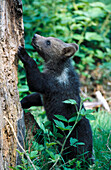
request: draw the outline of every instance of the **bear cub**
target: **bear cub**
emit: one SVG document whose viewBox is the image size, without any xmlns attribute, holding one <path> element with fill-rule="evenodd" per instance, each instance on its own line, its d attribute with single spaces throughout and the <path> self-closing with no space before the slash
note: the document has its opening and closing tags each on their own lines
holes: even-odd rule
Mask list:
<svg viewBox="0 0 111 170">
<path fill-rule="evenodd" d="M 56 38 L 52 37 L 45 37 L 35 34 L 32 40 L 32 44 L 35 49 L 38 53 L 45 61 L 45 67 L 43 72 L 40 72 L 35 61 L 28 55 L 24 47 L 19 47 L 18 52 L 18 56 L 23 63 L 26 71 L 27 80 L 30 91 L 36 92 L 30 95 L 29 95 L 22 99 L 21 103 L 23 108 L 28 108 L 32 106 L 44 106 L 48 119 L 53 122 L 53 119 L 55 119 L 55 115 L 63 115 L 69 120 L 73 114 L 77 112 L 75 105 L 67 104 L 62 101 L 69 99 L 74 99 L 77 103 L 77 107 L 79 111 L 81 101 L 79 93 L 80 93 L 79 86 L 80 88 L 79 79 L 71 63 L 71 56 L 73 56 L 78 49 L 78 45 L 74 43 L 66 43 Z M 84 160 L 89 163 L 93 163 L 92 152 L 93 148 L 92 141 L 92 133 L 90 125 L 88 120 L 84 116 L 76 125 L 67 141 L 65 146 L 69 148 L 63 152 L 63 157 L 65 161 L 72 160 L 70 159 L 76 158 L 80 159 L 84 157 Z M 78 145 L 78 147 L 70 146 L 70 137 L 78 139 L 78 142 L 83 142 L 85 145 Z M 63 143 L 64 139 L 60 139 L 60 142 Z M 67 136 L 67 131 L 65 131 L 65 132 Z M 41 98 L 42 95 L 42 100 Z"/>
</svg>

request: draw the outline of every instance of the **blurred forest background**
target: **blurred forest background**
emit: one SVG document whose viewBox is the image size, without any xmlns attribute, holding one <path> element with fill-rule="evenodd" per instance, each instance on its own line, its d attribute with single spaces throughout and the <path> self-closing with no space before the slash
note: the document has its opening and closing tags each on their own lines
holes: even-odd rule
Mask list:
<svg viewBox="0 0 111 170">
<path fill-rule="evenodd" d="M 95 120 L 90 120 L 92 127 L 93 131 L 93 135 L 95 156 L 95 164 L 92 169 L 111 169 L 111 112 L 109 111 L 109 107 L 111 104 L 111 4 L 110 0 L 101 0 L 97 1 L 93 0 L 76 0 L 78 1 L 70 0 L 41 0 L 23 0 L 23 16 L 25 32 L 25 47 L 29 54 L 29 55 L 33 57 L 37 63 L 41 72 L 43 69 L 43 59 L 36 53 L 31 45 L 31 41 L 34 34 L 37 33 L 46 37 L 51 36 L 58 38 L 66 42 L 72 43 L 73 41 L 79 45 L 79 50 L 73 58 L 73 64 L 80 77 L 81 85 L 81 94 L 83 97 L 90 98 L 85 102 L 87 109 L 90 105 L 90 108 L 96 111 L 92 114 L 95 116 Z M 19 60 L 18 75 L 19 81 L 18 85 L 20 97 L 21 100 L 25 96 L 30 93 L 27 84 L 26 79 L 26 75 L 22 64 Z M 33 107 L 28 110 L 33 114 L 36 120 L 38 120 L 38 118 L 44 115 L 44 111 L 40 108 Z M 29 144 L 26 144 L 27 151 L 32 160 L 31 153 L 37 156 L 38 152 L 34 151 L 33 144 L 32 147 L 29 151 Z M 49 147 L 50 152 L 44 150 L 42 145 L 41 148 L 41 154 L 44 153 L 47 155 L 47 162 L 50 157 L 52 160 L 51 153 L 51 148 Z M 104 106 L 104 101 L 102 104 L 101 97 L 95 94 L 98 90 L 104 98 L 107 106 Z M 39 163 L 34 163 L 36 167 L 42 167 L 44 163 L 40 161 Z M 23 166 L 28 168 L 28 160 Z M 46 120 L 42 117 L 41 120 Z M 78 168 L 80 169 L 79 164 L 78 162 Z"/>
</svg>

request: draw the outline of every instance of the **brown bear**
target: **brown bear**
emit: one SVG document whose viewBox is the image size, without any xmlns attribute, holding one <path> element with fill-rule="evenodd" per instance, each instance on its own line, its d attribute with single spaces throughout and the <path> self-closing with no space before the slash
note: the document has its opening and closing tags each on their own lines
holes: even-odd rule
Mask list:
<svg viewBox="0 0 111 170">
<path fill-rule="evenodd" d="M 47 117 L 50 121 L 54 122 L 53 119 L 55 119 L 55 115 L 62 115 L 69 120 L 73 114 L 77 112 L 77 108 L 79 110 L 81 101 L 79 93 L 80 93 L 80 85 L 78 76 L 74 69 L 74 68 L 71 62 L 71 56 L 73 56 L 78 49 L 78 45 L 74 43 L 66 43 L 56 38 L 52 37 L 45 37 L 35 34 L 32 40 L 32 44 L 35 49 L 42 58 L 44 59 L 45 63 L 44 71 L 40 72 L 35 61 L 28 55 L 26 51 L 23 47 L 19 47 L 18 54 L 19 57 L 24 64 L 26 72 L 27 80 L 30 91 L 37 92 L 25 97 L 21 102 L 23 108 L 28 108 L 32 106 L 39 106 L 43 105 L 45 109 Z M 85 162 L 93 162 L 92 155 L 92 151 L 93 147 L 92 142 L 92 133 L 90 125 L 89 120 L 83 117 L 76 125 L 74 129 L 70 135 L 66 143 L 65 147 L 69 147 L 63 153 L 63 159 L 66 161 L 76 158 L 80 159 L 84 157 Z M 83 142 L 85 145 L 78 145 L 78 147 L 70 146 L 70 137 L 78 139 L 79 142 Z M 62 102 L 68 99 L 74 99 L 77 103 L 76 107 L 74 105 Z M 62 144 L 65 138 L 59 140 Z M 67 136 L 68 131 L 65 131 Z M 62 149 L 59 147 L 59 151 Z M 73 122 L 71 125 L 75 124 Z M 42 100 L 41 98 L 42 95 Z"/>
</svg>

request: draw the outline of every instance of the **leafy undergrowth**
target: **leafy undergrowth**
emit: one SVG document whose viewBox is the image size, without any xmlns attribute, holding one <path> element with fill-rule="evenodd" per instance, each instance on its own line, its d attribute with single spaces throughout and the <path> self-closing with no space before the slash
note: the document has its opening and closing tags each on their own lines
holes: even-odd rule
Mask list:
<svg viewBox="0 0 111 170">
<path fill-rule="evenodd" d="M 38 170 L 40 169 L 47 170 L 52 169 L 59 170 L 63 169 L 66 170 L 75 170 L 84 169 L 86 168 L 81 168 L 81 160 L 74 159 L 66 162 L 65 163 L 61 155 L 62 150 L 60 154 L 57 149 L 57 143 L 58 145 L 57 137 L 58 135 L 62 137 L 63 137 L 62 134 L 58 134 L 58 129 L 65 130 L 67 129 L 70 132 L 72 128 L 74 128 L 75 125 L 71 127 L 65 126 L 64 123 L 68 121 L 62 116 L 55 116 L 58 118 L 58 122 L 56 119 L 53 134 L 50 130 L 50 123 L 47 119 L 44 111 L 42 111 L 40 107 L 39 109 L 35 107 L 29 110 L 31 111 L 34 116 L 40 128 L 40 129 L 36 131 L 36 135 L 32 137 L 30 133 L 30 139 L 29 137 L 28 139 L 26 135 L 25 149 L 27 154 L 33 163 L 34 167 Z M 109 170 L 111 165 L 110 160 L 111 162 L 111 126 L 110 121 L 111 123 L 111 118 L 110 113 L 109 113 L 105 111 L 92 112 L 91 110 L 86 111 L 86 112 L 82 109 L 76 117 L 72 117 L 70 121 L 73 121 L 77 123 L 81 117 L 82 116 L 84 115 L 90 119 L 91 127 L 92 125 L 93 135 L 94 151 L 95 163 L 94 165 L 89 167 L 90 170 L 95 170 L 99 169 L 104 170 Z M 25 170 L 29 170 L 33 169 L 32 165 L 23 153 L 19 152 L 22 158 L 22 164 L 17 166 L 14 170 L 19 170 L 20 168 Z M 78 140 L 74 138 L 70 138 L 70 145 L 74 145 L 72 146 L 76 147 L 79 145 L 83 145 L 83 143 L 78 142 Z M 76 163 L 76 168 L 72 168 L 72 164 Z M 32 133 L 33 131 L 34 127 L 32 125 Z M 73 103 L 74 105 L 73 101 L 69 101 Z M 38 114 L 37 112 L 38 109 Z"/>
</svg>

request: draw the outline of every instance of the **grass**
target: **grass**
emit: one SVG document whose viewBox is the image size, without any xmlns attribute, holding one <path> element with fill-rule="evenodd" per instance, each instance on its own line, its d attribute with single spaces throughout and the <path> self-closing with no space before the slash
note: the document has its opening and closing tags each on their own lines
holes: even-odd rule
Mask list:
<svg viewBox="0 0 111 170">
<path fill-rule="evenodd" d="M 91 121 L 91 124 L 93 132 L 94 152 L 95 150 L 95 167 L 92 169 L 110 170 L 111 168 L 111 114 L 105 111 L 99 111 L 95 113 L 95 115 L 96 119 L 93 121 Z M 109 146 L 110 150 L 108 148 Z"/>
</svg>

